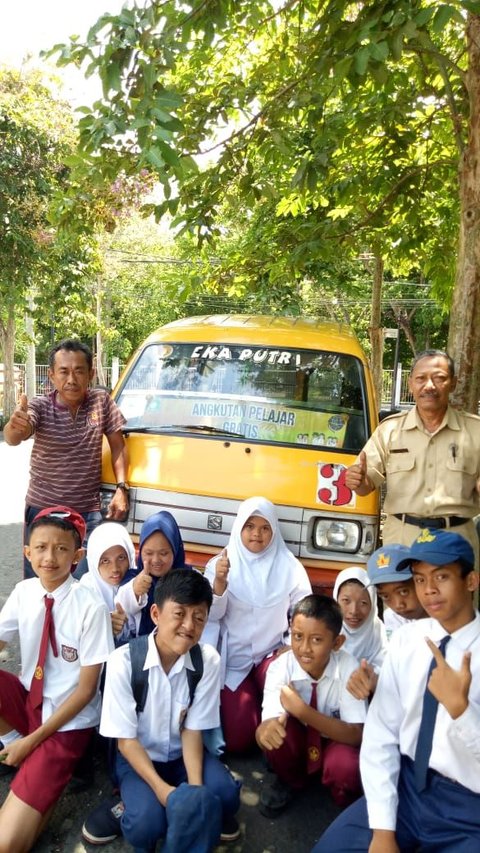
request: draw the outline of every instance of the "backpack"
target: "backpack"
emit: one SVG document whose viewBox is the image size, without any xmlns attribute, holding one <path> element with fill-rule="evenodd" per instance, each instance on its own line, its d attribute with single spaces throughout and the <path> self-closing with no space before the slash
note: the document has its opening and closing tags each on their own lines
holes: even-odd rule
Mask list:
<svg viewBox="0 0 480 853">
<path fill-rule="evenodd" d="M 149 685 L 148 680 L 148 670 L 143 669 L 146 658 L 148 647 L 148 635 L 142 635 L 129 640 L 129 647 L 131 663 L 131 686 L 136 705 L 136 713 L 138 714 L 143 711 L 147 697 Z M 203 658 L 200 646 L 196 643 L 190 650 L 190 655 L 194 670 L 187 668 L 186 672 L 189 691 L 189 698 L 188 709 L 193 701 L 197 685 L 203 674 Z"/>
</svg>

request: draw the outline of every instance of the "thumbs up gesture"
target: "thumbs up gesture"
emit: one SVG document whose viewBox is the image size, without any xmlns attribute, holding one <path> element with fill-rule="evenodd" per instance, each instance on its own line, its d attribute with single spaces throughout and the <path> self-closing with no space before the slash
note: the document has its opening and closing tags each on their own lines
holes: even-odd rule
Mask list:
<svg viewBox="0 0 480 853">
<path fill-rule="evenodd" d="M 28 399 L 25 394 L 21 394 L 18 401 L 15 409 L 5 427 L 5 438 L 8 443 L 14 445 L 18 444 L 22 441 L 27 439 L 32 435 L 33 429 L 31 422 L 28 415 Z"/>
<path fill-rule="evenodd" d="M 142 570 L 133 581 L 133 590 L 137 598 L 140 599 L 142 595 L 147 595 L 152 584 L 152 577 L 149 571 L 145 565 Z"/>
<path fill-rule="evenodd" d="M 262 749 L 270 751 L 281 747 L 286 737 L 286 731 L 287 713 L 282 713 L 280 716 L 268 719 L 262 722 L 256 730 L 256 739 L 258 744 Z"/>
<path fill-rule="evenodd" d="M 230 562 L 228 558 L 227 549 L 224 549 L 220 554 L 215 566 L 215 577 L 213 589 L 215 595 L 222 596 L 227 587 Z"/>
<path fill-rule="evenodd" d="M 347 683 L 347 689 L 356 699 L 368 699 L 375 690 L 378 677 L 373 668 L 365 659 L 361 660 L 360 668 L 352 672 Z"/>
<path fill-rule="evenodd" d="M 124 625 L 128 618 L 126 613 L 120 603 L 116 602 L 115 609 L 111 614 L 112 627 L 114 635 L 118 635 L 122 632 Z"/>
<path fill-rule="evenodd" d="M 345 478 L 345 484 L 351 489 L 359 494 L 367 494 L 373 490 L 373 486 L 370 482 L 367 475 L 367 459 L 365 451 L 361 451 L 359 455 L 358 460 L 355 464 L 347 468 Z"/>
</svg>

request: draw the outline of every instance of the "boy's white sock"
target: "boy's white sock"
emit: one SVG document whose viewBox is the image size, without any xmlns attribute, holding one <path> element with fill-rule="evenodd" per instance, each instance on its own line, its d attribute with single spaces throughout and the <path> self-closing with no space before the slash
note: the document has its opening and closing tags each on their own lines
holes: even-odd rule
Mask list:
<svg viewBox="0 0 480 853">
<path fill-rule="evenodd" d="M 0 736 L 0 741 L 3 743 L 4 747 L 23 736 L 16 730 L 14 729 Z"/>
</svg>

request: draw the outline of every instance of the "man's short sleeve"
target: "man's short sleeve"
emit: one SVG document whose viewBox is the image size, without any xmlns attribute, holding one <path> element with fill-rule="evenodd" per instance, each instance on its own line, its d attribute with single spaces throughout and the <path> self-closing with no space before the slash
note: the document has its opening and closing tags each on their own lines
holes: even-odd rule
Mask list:
<svg viewBox="0 0 480 853">
<path fill-rule="evenodd" d="M 105 420 L 104 421 L 104 432 L 107 436 L 111 433 L 120 431 L 126 423 L 126 419 L 119 408 L 107 392 L 105 392 L 104 409 Z"/>
</svg>

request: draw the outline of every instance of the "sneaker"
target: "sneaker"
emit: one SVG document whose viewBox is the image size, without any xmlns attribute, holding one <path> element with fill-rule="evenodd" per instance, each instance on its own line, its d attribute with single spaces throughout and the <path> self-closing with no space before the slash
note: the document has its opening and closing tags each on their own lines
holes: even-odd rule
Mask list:
<svg viewBox="0 0 480 853">
<path fill-rule="evenodd" d="M 235 817 L 231 816 L 229 817 L 227 816 L 222 818 L 222 825 L 220 839 L 221 842 L 232 842 L 237 840 L 240 836 L 240 828 L 238 823 Z"/>
<path fill-rule="evenodd" d="M 94 786 L 94 773 L 92 771 L 80 774 L 76 774 L 72 776 L 66 788 L 64 793 L 76 795 L 85 791 Z"/>
<path fill-rule="evenodd" d="M 260 794 L 259 805 L 259 810 L 262 815 L 270 818 L 274 818 L 283 812 L 288 806 L 294 797 L 294 790 L 285 784 L 276 776 L 274 781 L 270 784 L 263 788 Z"/>
<path fill-rule="evenodd" d="M 89 814 L 82 828 L 82 835 L 85 840 L 91 844 L 96 845 L 100 845 L 107 844 L 122 835 L 120 820 L 124 810 L 124 805 L 121 799 L 117 796 L 112 796 L 103 801 L 100 805 Z"/>
<path fill-rule="evenodd" d="M 18 768 L 14 766 L 2 763 L 2 762 L 6 756 L 3 756 L 3 758 L 0 758 L 0 777 L 5 777 L 13 775 L 17 770 Z M 0 741 L 0 753 L 4 750 L 4 745 L 2 741 Z"/>
</svg>

